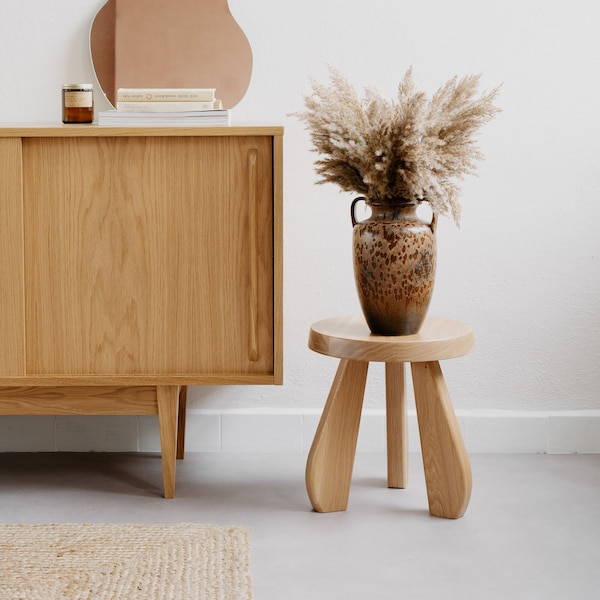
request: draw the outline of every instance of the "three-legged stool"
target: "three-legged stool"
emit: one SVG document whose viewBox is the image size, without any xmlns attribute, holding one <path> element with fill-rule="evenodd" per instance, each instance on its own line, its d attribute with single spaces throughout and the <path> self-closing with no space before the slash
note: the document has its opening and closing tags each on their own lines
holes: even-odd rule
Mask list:
<svg viewBox="0 0 600 600">
<path fill-rule="evenodd" d="M 444 318 L 428 317 L 418 334 L 406 336 L 380 336 L 371 334 L 362 317 L 341 317 L 321 321 L 310 327 L 309 348 L 316 352 L 341 359 L 309 453 L 306 470 L 306 486 L 312 506 L 318 512 L 344 511 L 347 507 L 368 366 L 370 361 L 385 362 L 388 488 L 405 488 L 407 480 L 408 448 L 404 372 L 404 363 L 410 363 L 411 367 L 430 515 L 448 518 L 460 518 L 469 504 L 472 484 L 470 463 L 438 360 L 463 356 L 473 349 L 473 334 L 469 325 Z"/>
</svg>

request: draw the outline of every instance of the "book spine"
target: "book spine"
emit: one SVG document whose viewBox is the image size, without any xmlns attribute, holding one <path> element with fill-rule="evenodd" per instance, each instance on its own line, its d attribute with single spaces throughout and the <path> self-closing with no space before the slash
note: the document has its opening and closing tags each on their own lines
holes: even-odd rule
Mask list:
<svg viewBox="0 0 600 600">
<path fill-rule="evenodd" d="M 212 110 L 215 108 L 215 102 L 209 101 L 162 102 L 150 101 L 146 102 L 124 101 L 117 101 L 116 107 L 118 111 L 123 112 L 184 112 L 189 111 Z"/>
<path fill-rule="evenodd" d="M 149 101 L 158 102 L 171 102 L 176 101 L 180 102 L 201 101 L 208 101 L 213 102 L 215 99 L 215 89 L 208 88 L 188 89 L 138 89 L 118 88 L 116 102 L 145 102 Z"/>
</svg>

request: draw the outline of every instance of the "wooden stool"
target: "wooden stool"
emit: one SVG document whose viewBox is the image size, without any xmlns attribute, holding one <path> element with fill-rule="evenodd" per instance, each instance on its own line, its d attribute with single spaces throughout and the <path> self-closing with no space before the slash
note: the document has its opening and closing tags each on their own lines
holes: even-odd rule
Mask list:
<svg viewBox="0 0 600 600">
<path fill-rule="evenodd" d="M 404 372 L 404 363 L 409 362 L 411 367 L 430 514 L 446 518 L 460 518 L 469 504 L 472 484 L 470 463 L 438 360 L 466 355 L 474 347 L 471 327 L 461 322 L 429 316 L 418 334 L 407 336 L 378 336 L 371 333 L 362 317 L 342 317 L 320 321 L 311 327 L 308 346 L 312 351 L 341 359 L 308 457 L 306 472 L 306 486 L 312 506 L 318 512 L 344 511 L 347 507 L 368 366 L 369 361 L 385 362 L 388 484 L 392 488 L 405 488 L 407 480 L 408 448 Z"/>
</svg>

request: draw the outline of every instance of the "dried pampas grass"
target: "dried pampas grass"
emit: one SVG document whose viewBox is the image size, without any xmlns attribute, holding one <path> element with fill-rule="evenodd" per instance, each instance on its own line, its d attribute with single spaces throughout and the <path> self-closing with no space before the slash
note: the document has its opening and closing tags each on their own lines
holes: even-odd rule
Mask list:
<svg viewBox="0 0 600 600">
<path fill-rule="evenodd" d="M 476 171 L 476 161 L 483 157 L 473 137 L 481 126 L 492 119 L 501 110 L 493 104 L 500 88 L 476 97 L 480 75 L 452 78 L 429 99 L 424 92 L 416 90 L 411 69 L 406 72 L 398 87 L 397 99 L 389 101 L 372 87 L 367 87 L 361 99 L 348 79 L 336 68 L 330 67 L 330 86 L 312 81 L 313 91 L 304 98 L 306 111 L 293 113 L 306 124 L 315 150 L 320 156 L 315 165 L 319 183 L 335 183 L 344 191 L 361 194 L 374 202 L 388 202 L 397 200 L 429 202 L 435 214 L 450 215 L 458 226 L 461 213 L 459 180 Z"/>
</svg>

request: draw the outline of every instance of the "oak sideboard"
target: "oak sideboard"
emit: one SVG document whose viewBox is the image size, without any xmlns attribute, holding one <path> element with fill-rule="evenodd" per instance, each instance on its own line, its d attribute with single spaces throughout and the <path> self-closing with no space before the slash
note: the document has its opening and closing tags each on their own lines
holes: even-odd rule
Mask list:
<svg viewBox="0 0 600 600">
<path fill-rule="evenodd" d="M 282 337 L 282 166 L 283 128 L 275 125 L 235 125 L 220 127 L 102 127 L 95 125 L 0 125 L 0 415 L 158 415 L 162 456 L 164 497 L 174 496 L 176 457 L 183 458 L 187 385 L 281 384 L 283 376 Z"/>
</svg>

